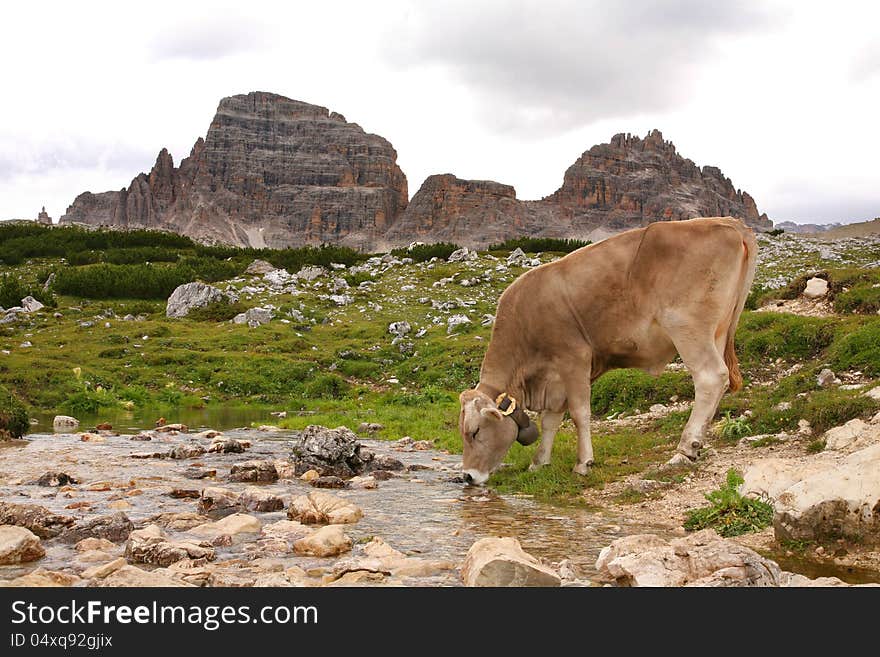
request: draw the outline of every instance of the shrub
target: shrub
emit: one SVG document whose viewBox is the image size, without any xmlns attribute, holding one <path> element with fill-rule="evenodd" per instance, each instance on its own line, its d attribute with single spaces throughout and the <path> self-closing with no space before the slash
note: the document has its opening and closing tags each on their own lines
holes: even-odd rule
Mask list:
<svg viewBox="0 0 880 657">
<path fill-rule="evenodd" d="M 175 250 L 165 247 L 153 246 L 145 246 L 120 249 L 110 249 L 104 252 L 102 259 L 105 262 L 113 264 L 144 264 L 148 262 L 176 262 L 179 258 L 179 252 Z"/>
<path fill-rule="evenodd" d="M 834 319 L 806 317 L 791 314 L 746 312 L 742 315 L 736 335 L 737 351 L 744 361 L 759 362 L 779 357 L 794 360 L 804 360 L 817 357 L 824 349 L 830 345 L 834 337 Z"/>
<path fill-rule="evenodd" d="M 722 537 L 729 537 L 760 530 L 768 526 L 773 520 L 773 507 L 765 501 L 741 496 L 737 489 L 744 481 L 741 475 L 735 469 L 730 469 L 727 474 L 725 483 L 718 489 L 705 495 L 710 505 L 686 512 L 684 528 L 691 531 L 713 527 Z"/>
<path fill-rule="evenodd" d="M 49 292 L 45 292 L 39 287 L 31 287 L 27 286 L 18 278 L 10 274 L 4 274 L 0 280 L 0 307 L 8 308 L 20 305 L 23 298 L 27 296 L 32 296 L 46 306 L 53 307 L 57 305 L 54 296 Z"/>
<path fill-rule="evenodd" d="M 307 398 L 320 399 L 318 398 L 333 399 L 340 399 L 345 397 L 350 389 L 350 385 L 343 379 L 337 375 L 331 374 L 320 374 L 305 383 L 303 387 L 303 396 Z"/>
<path fill-rule="evenodd" d="M 13 396 L 4 387 L 0 386 L 0 440 L 13 438 L 15 439 L 19 438 L 27 432 L 29 428 L 29 417 L 26 410 L 22 404 Z"/>
<path fill-rule="evenodd" d="M 140 315 L 149 315 L 163 311 L 156 304 L 145 301 L 137 301 L 120 306 L 118 313 L 124 315 L 130 314 L 135 316 Z"/>
<path fill-rule="evenodd" d="M 192 321 L 219 322 L 228 321 L 237 315 L 246 311 L 248 308 L 240 302 L 230 303 L 218 301 L 199 308 L 191 309 L 187 316 Z"/>
<path fill-rule="evenodd" d="M 670 397 L 675 395 L 686 398 L 693 398 L 694 392 L 693 383 L 687 372 L 666 372 L 655 378 L 641 370 L 631 369 L 611 370 L 592 383 L 592 408 L 594 413 L 603 414 L 626 411 L 638 408 L 644 411 L 651 405 L 657 403 L 667 403 Z"/>
<path fill-rule="evenodd" d="M 784 229 L 778 228 L 766 232 L 767 235 L 774 236 L 778 236 L 784 233 Z"/>
<path fill-rule="evenodd" d="M 458 244 L 443 242 L 437 243 L 416 245 L 412 249 L 402 248 L 392 250 L 391 254 L 401 258 L 407 257 L 412 258 L 414 262 L 424 262 L 429 260 L 434 257 L 445 260 L 455 251 L 461 248 Z"/>
<path fill-rule="evenodd" d="M 499 244 L 490 245 L 488 251 L 512 251 L 519 248 L 528 253 L 547 252 L 554 252 L 569 253 L 592 243 L 592 242 L 572 239 L 542 238 L 521 237 L 509 239 Z"/>
<path fill-rule="evenodd" d="M 849 331 L 837 340 L 829 352 L 832 367 L 839 370 L 854 368 L 858 369 L 870 376 L 880 376 L 880 319 L 873 318 L 864 324 Z"/>
</svg>

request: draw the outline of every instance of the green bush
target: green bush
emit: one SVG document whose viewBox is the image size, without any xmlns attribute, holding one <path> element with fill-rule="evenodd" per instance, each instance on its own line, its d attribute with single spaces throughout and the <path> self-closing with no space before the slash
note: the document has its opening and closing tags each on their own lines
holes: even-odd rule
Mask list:
<svg viewBox="0 0 880 657">
<path fill-rule="evenodd" d="M 0 386 L 0 440 L 6 440 L 11 438 L 16 439 L 24 435 L 29 430 L 29 417 L 26 410 L 22 404 L 14 397 L 4 387 Z"/>
<path fill-rule="evenodd" d="M 188 313 L 187 318 L 194 321 L 217 322 L 227 321 L 239 314 L 245 312 L 249 309 L 243 304 L 239 302 L 233 303 L 218 301 L 199 308 L 195 308 Z"/>
<path fill-rule="evenodd" d="M 737 352 L 744 362 L 756 363 L 780 357 L 789 360 L 804 360 L 817 357 L 833 341 L 835 321 L 831 318 L 815 318 L 784 313 L 756 312 L 745 312 L 741 317 L 736 336 Z"/>
<path fill-rule="evenodd" d="M 870 376 L 880 376 L 880 318 L 872 318 L 865 323 L 850 330 L 837 340 L 829 351 L 832 367 L 838 370 L 851 369 L 858 369 Z"/>
<path fill-rule="evenodd" d="M 340 399 L 345 397 L 349 393 L 350 386 L 346 381 L 337 375 L 331 374 L 320 374 L 305 383 L 303 387 L 303 396 L 307 398 L 318 399 Z"/>
<path fill-rule="evenodd" d="M 121 306 L 116 314 L 126 315 L 129 314 L 137 316 L 138 315 L 149 315 L 165 311 L 157 305 L 144 300 L 128 303 Z"/>
<path fill-rule="evenodd" d="M 33 297 L 48 307 L 54 307 L 57 305 L 54 296 L 49 292 L 45 292 L 39 287 L 31 287 L 27 286 L 18 278 L 10 274 L 4 274 L 0 279 L 0 307 L 9 308 L 9 307 L 20 306 L 22 299 L 28 296 Z"/>
<path fill-rule="evenodd" d="M 778 228 L 766 232 L 767 235 L 774 236 L 778 236 L 784 233 L 784 229 Z"/>
<path fill-rule="evenodd" d="M 675 396 L 692 399 L 694 394 L 693 381 L 687 372 L 665 372 L 656 378 L 638 369 L 620 369 L 607 372 L 592 384 L 591 407 L 594 413 L 602 415 L 632 410 L 638 408 L 645 412 L 650 405 L 657 403 L 668 403 L 670 397 Z"/>
<path fill-rule="evenodd" d="M 773 507 L 765 501 L 741 496 L 737 489 L 743 482 L 742 476 L 731 468 L 727 473 L 725 483 L 717 490 L 706 494 L 706 499 L 711 503 L 707 506 L 691 510 L 686 513 L 684 528 L 690 531 L 713 528 L 724 538 L 761 530 L 771 524 L 773 516 Z"/>
<path fill-rule="evenodd" d="M 394 249 L 391 254 L 401 258 L 407 257 L 412 258 L 414 262 L 424 262 L 436 257 L 442 260 L 446 260 L 453 252 L 462 248 L 458 245 L 453 243 L 440 242 L 438 243 L 416 245 L 412 249 L 404 248 Z"/>
<path fill-rule="evenodd" d="M 509 239 L 499 244 L 490 245 L 488 251 L 512 251 L 518 248 L 522 249 L 525 253 L 554 252 L 569 253 L 592 243 L 592 242 L 572 239 L 542 238 L 521 237 Z"/>
<path fill-rule="evenodd" d="M 381 374 L 381 368 L 378 363 L 362 360 L 342 360 L 339 364 L 339 371 L 346 376 L 357 379 L 373 379 L 377 377 Z"/>
</svg>

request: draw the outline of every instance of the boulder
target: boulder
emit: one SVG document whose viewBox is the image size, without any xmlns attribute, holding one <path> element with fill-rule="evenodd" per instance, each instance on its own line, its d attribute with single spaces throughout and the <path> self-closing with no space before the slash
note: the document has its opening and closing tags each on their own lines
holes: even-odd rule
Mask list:
<svg viewBox="0 0 880 657">
<path fill-rule="evenodd" d="M 304 524 L 346 524 L 355 523 L 363 517 L 363 512 L 357 505 L 346 499 L 320 491 L 313 491 L 307 494 L 296 497 L 291 503 L 287 513 L 288 518 Z"/>
<path fill-rule="evenodd" d="M 478 253 L 465 247 L 452 252 L 447 259 L 448 262 L 460 262 L 471 261 L 477 259 Z"/>
<path fill-rule="evenodd" d="M 60 537 L 61 541 L 67 543 L 76 543 L 87 537 L 103 538 L 115 543 L 120 543 L 126 540 L 134 528 L 133 522 L 121 511 L 114 514 L 96 517 L 88 520 L 84 520 L 63 532 Z"/>
<path fill-rule="evenodd" d="M 245 274 L 262 276 L 276 270 L 276 268 L 269 262 L 259 259 L 255 259 L 245 270 Z"/>
<path fill-rule="evenodd" d="M 214 560 L 215 554 L 214 549 L 207 543 L 197 543 L 186 541 L 171 541 L 158 525 L 149 525 L 143 529 L 132 531 L 126 544 L 125 557 L 131 562 L 167 566 L 183 559 L 187 559 L 199 562 Z"/>
<path fill-rule="evenodd" d="M 0 530 L 0 565 L 20 564 L 37 560 L 45 556 L 45 550 L 41 545 L 39 537 L 26 528 L 14 525 L 1 525 Z"/>
<path fill-rule="evenodd" d="M 216 511 L 232 510 L 238 508 L 239 504 L 239 494 L 234 491 L 228 489 L 217 487 L 206 487 L 202 491 L 198 506 L 198 510 L 202 513 L 208 513 Z"/>
<path fill-rule="evenodd" d="M 274 314 L 270 309 L 256 307 L 249 309 L 244 313 L 240 313 L 233 318 L 231 322 L 238 324 L 246 324 L 251 328 L 255 328 L 261 325 L 268 324 L 272 319 Z"/>
<path fill-rule="evenodd" d="M 817 377 L 817 383 L 819 387 L 827 387 L 835 383 L 837 379 L 834 372 L 827 368 L 822 369 Z"/>
<path fill-rule="evenodd" d="M 228 536 L 233 537 L 243 534 L 259 533 L 262 526 L 259 520 L 255 517 L 247 514 L 235 513 L 217 521 L 196 526 L 189 530 L 191 534 L 202 537 L 211 538 L 216 538 L 220 536 Z"/>
<path fill-rule="evenodd" d="M 309 265 L 302 268 L 297 272 L 296 277 L 301 280 L 309 282 L 313 281 L 318 278 L 327 275 L 327 271 L 323 267 L 311 265 Z"/>
<path fill-rule="evenodd" d="M 45 539 L 56 537 L 76 522 L 74 517 L 56 514 L 41 506 L 29 504 L 17 504 L 9 502 L 0 501 L 0 525 L 14 525 L 28 529 L 39 537 Z"/>
<path fill-rule="evenodd" d="M 841 450 L 846 448 L 855 442 L 865 430 L 869 428 L 867 423 L 858 418 L 855 418 L 840 426 L 829 429 L 824 436 L 826 443 L 826 449 L 837 450 Z"/>
<path fill-rule="evenodd" d="M 447 320 L 447 335 L 451 334 L 461 327 L 471 324 L 471 320 L 465 315 L 461 314 L 451 315 Z"/>
<path fill-rule="evenodd" d="M 780 586 L 782 571 L 776 563 L 733 541 L 722 538 L 713 530 L 702 530 L 691 535 L 666 541 L 654 535 L 635 535 L 618 539 L 601 551 L 596 564 L 599 579 L 622 586 L 657 587 L 688 586 L 714 586 L 737 587 Z"/>
<path fill-rule="evenodd" d="M 328 525 L 320 528 L 307 536 L 295 541 L 293 545 L 294 551 L 301 556 L 328 557 L 335 556 L 351 550 L 352 541 L 344 532 L 341 525 Z"/>
<path fill-rule="evenodd" d="M 828 292 L 828 281 L 822 278 L 814 277 L 807 280 L 805 290 L 804 288 L 803 296 L 809 299 L 818 299 L 826 296 Z"/>
<path fill-rule="evenodd" d="M 797 472 L 798 480 L 775 496 L 774 530 L 778 539 L 824 541 L 842 537 L 868 544 L 880 544 L 880 442 L 839 459 L 826 459 L 821 462 L 826 466 L 812 472 Z"/>
<path fill-rule="evenodd" d="M 300 475 L 309 470 L 315 470 L 321 475 L 329 475 L 348 478 L 362 473 L 369 458 L 366 453 L 361 454 L 361 446 L 356 435 L 349 429 L 343 426 L 332 429 L 316 425 L 309 425 L 297 436 L 292 441 L 292 451 L 290 459 L 295 468 L 295 472 Z"/>
<path fill-rule="evenodd" d="M 534 557 L 523 550 L 518 540 L 512 537 L 499 538 L 491 537 L 478 540 L 470 548 L 461 567 L 462 579 L 467 587 L 522 587 L 526 586 L 553 587 L 560 585 L 561 579 L 553 570 L 542 564 Z"/>
<path fill-rule="evenodd" d="M 54 417 L 53 424 L 53 430 L 57 433 L 73 433 L 77 431 L 80 423 L 76 418 L 70 416 L 58 415 Z"/>
<path fill-rule="evenodd" d="M 32 296 L 25 296 L 21 301 L 21 306 L 26 313 L 36 312 L 44 308 L 44 304 L 37 300 Z"/>
<path fill-rule="evenodd" d="M 48 570 L 41 568 L 37 568 L 31 572 L 11 580 L 4 581 L 0 580 L 0 587 L 38 587 L 42 588 L 55 587 L 70 587 L 74 586 L 81 581 L 80 577 L 66 572 Z"/>
<path fill-rule="evenodd" d="M 212 303 L 219 302 L 227 299 L 226 295 L 217 288 L 200 282 L 191 282 L 177 287 L 168 298 L 166 308 L 166 316 L 175 318 L 184 317 L 193 309 L 204 307 Z"/>
</svg>

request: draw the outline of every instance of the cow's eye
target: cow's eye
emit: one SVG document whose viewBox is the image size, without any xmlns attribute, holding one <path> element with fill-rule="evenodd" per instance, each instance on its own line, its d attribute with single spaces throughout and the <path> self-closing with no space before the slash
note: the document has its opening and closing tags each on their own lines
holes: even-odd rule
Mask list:
<svg viewBox="0 0 880 657">
<path fill-rule="evenodd" d="M 476 440 L 478 434 L 480 430 L 478 427 L 473 433 L 471 437 L 472 440 Z"/>
</svg>

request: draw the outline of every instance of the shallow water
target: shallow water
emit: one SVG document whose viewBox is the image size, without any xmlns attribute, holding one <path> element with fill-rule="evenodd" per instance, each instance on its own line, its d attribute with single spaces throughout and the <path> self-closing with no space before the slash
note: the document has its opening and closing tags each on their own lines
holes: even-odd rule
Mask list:
<svg viewBox="0 0 880 657">
<path fill-rule="evenodd" d="M 354 500 L 364 510 L 364 519 L 345 529 L 356 543 L 376 535 L 406 554 L 459 563 L 475 540 L 488 536 L 516 536 L 529 553 L 553 563 L 567 557 L 587 579 L 592 575 L 599 550 L 621 535 L 651 531 L 655 528 L 631 524 L 599 511 L 572 506 L 559 507 L 518 496 L 499 496 L 484 488 L 465 487 L 450 480 L 458 471 L 460 457 L 433 451 L 397 451 L 393 442 L 363 441 L 373 452 L 390 454 L 404 462 L 410 470 L 378 484 L 377 490 L 349 489 L 331 492 Z M 82 518 L 116 512 L 109 504 L 119 498 L 132 506 L 123 510 L 136 525 L 155 513 L 196 511 L 197 499 L 172 499 L 167 493 L 174 487 L 197 489 L 214 485 L 241 491 L 250 484 L 225 482 L 230 466 L 242 460 L 286 458 L 290 432 L 263 432 L 247 429 L 226 431 L 225 436 L 252 440 L 254 447 L 242 454 L 205 454 L 194 460 L 132 459 L 133 452 L 163 451 L 192 437 L 183 435 L 146 442 L 133 442 L 128 435 L 108 437 L 104 443 L 81 443 L 76 435 L 31 434 L 27 439 L 0 451 L 0 498 L 14 502 L 40 504 L 56 512 Z M 70 568 L 77 554 L 72 548 L 53 539 L 44 541 L 48 556 L 33 565 L 0 568 L 0 577 L 6 578 L 27 572 L 37 566 L 52 569 Z M 27 484 L 47 471 L 63 470 L 81 481 L 76 490 L 62 493 L 59 489 Z M 254 539 L 218 549 L 218 560 L 233 557 L 250 558 L 262 556 Z M 294 496 L 313 490 L 307 483 L 298 481 L 265 484 L 266 489 L 281 495 Z M 182 473 L 195 462 L 217 471 L 216 480 L 189 480 Z M 332 564 L 333 560 L 283 555 L 284 564 L 307 568 Z M 457 570 L 436 577 L 413 579 L 410 584 L 460 584 Z M 285 518 L 284 512 L 254 513 L 264 524 Z M 86 491 L 92 482 L 110 482 L 110 491 Z M 93 504 L 88 510 L 64 508 L 84 500 Z M 173 532 L 172 538 L 186 538 L 185 532 Z M 142 494 L 127 496 L 133 490 L 141 490 Z"/>
<path fill-rule="evenodd" d="M 276 423 L 278 418 L 270 416 L 272 408 L 255 406 L 230 406 L 217 404 L 202 408 L 162 407 L 136 408 L 129 411 L 119 407 L 105 409 L 96 414 L 76 414 L 80 422 L 80 430 L 87 430 L 99 423 L 108 422 L 121 432 L 136 432 L 142 429 L 154 427 L 157 419 L 164 416 L 168 422 L 181 423 L 187 425 L 193 432 L 209 428 L 222 431 L 238 427 L 247 427 L 253 424 Z M 37 412 L 30 416 L 39 422 L 30 428 L 35 433 L 52 432 L 55 413 Z"/>
</svg>

